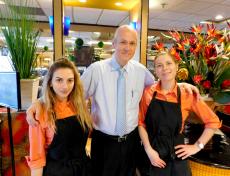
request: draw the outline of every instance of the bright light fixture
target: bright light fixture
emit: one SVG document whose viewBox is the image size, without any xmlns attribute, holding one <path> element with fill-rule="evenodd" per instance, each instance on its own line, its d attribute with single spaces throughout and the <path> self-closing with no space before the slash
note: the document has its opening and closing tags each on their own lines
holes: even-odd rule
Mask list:
<svg viewBox="0 0 230 176">
<path fill-rule="evenodd" d="M 222 15 L 218 15 L 214 18 L 217 20 L 219 20 L 223 19 L 223 16 Z"/>
<path fill-rule="evenodd" d="M 208 21 L 201 21 L 200 24 L 212 24 L 212 22 Z"/>
<path fill-rule="evenodd" d="M 117 6 L 121 6 L 124 5 L 120 2 L 116 2 L 115 5 Z"/>
<path fill-rule="evenodd" d="M 79 0 L 79 2 L 84 3 L 88 0 Z"/>
<path fill-rule="evenodd" d="M 65 39 L 65 42 L 68 43 L 72 43 L 72 44 L 76 42 L 70 39 Z"/>
<path fill-rule="evenodd" d="M 158 1 L 154 0 L 149 0 L 149 8 L 153 8 L 157 6 L 159 3 Z"/>
<path fill-rule="evenodd" d="M 46 41 L 50 43 L 53 43 L 53 38 L 48 38 Z"/>
<path fill-rule="evenodd" d="M 94 45 L 98 44 L 99 41 L 97 40 L 92 40 L 87 43 L 89 45 L 93 45 L 94 43 Z M 112 45 L 112 42 L 102 42 L 106 45 Z"/>
</svg>

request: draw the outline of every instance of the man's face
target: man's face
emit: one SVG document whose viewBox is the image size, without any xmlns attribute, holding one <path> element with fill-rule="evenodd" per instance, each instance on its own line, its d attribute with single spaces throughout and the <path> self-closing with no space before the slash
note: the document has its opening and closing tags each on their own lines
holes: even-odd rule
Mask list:
<svg viewBox="0 0 230 176">
<path fill-rule="evenodd" d="M 124 28 L 119 30 L 115 39 L 114 38 L 113 46 L 115 50 L 115 57 L 120 65 L 123 66 L 127 64 L 130 59 L 134 56 L 136 48 L 137 42 L 137 35 L 134 31 Z"/>
</svg>

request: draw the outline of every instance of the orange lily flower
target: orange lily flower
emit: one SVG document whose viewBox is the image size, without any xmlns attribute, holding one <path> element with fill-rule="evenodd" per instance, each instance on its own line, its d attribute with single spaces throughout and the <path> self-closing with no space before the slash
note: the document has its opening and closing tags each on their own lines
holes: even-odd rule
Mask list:
<svg viewBox="0 0 230 176">
<path fill-rule="evenodd" d="M 158 43 L 156 42 L 154 46 L 155 48 L 156 49 L 160 51 L 163 51 L 164 49 L 164 44 L 162 43 Z"/>
<path fill-rule="evenodd" d="M 179 32 L 175 31 L 176 32 L 170 32 L 172 31 L 169 32 L 170 34 L 177 42 L 180 41 L 180 37 L 181 39 Z"/>
<path fill-rule="evenodd" d="M 201 43 L 198 43 L 196 46 L 196 47 L 194 51 L 195 52 L 199 52 L 202 47 L 200 46 L 202 46 Z"/>
<path fill-rule="evenodd" d="M 208 37 L 215 37 L 217 34 L 217 32 L 216 32 L 214 24 L 211 25 L 207 24 L 207 31 Z"/>
<path fill-rule="evenodd" d="M 195 33 L 201 33 L 203 26 L 204 25 L 196 25 L 198 26 L 194 25 L 193 26 L 192 28 L 191 26 L 191 31 Z"/>
</svg>

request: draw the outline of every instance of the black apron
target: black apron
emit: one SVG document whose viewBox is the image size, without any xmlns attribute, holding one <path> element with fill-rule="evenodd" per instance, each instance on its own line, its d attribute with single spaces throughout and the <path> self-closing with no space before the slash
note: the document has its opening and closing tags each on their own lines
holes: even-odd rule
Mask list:
<svg viewBox="0 0 230 176">
<path fill-rule="evenodd" d="M 161 159 L 166 162 L 166 167 L 162 169 L 154 166 L 150 166 L 150 175 L 159 176 L 177 176 L 181 175 L 186 176 L 191 174 L 188 164 L 187 160 L 182 160 L 176 156 L 174 147 L 179 144 L 184 144 L 184 138 L 182 134 L 180 134 L 181 127 L 182 123 L 181 102 L 181 95 L 180 90 L 178 85 L 177 92 L 177 102 L 179 103 L 174 103 L 160 100 L 155 98 L 157 93 L 158 92 L 154 92 L 152 99 L 147 111 L 145 119 L 146 129 L 149 136 L 150 143 L 153 149 L 157 151 Z"/>
<path fill-rule="evenodd" d="M 81 126 L 79 122 L 78 117 L 73 116 L 62 119 L 56 119 L 56 132 L 52 141 L 48 148 L 46 158 L 46 165 L 43 171 L 43 176 L 86 176 L 86 156 L 85 147 L 87 140 L 88 135 L 88 131 L 84 131 Z"/>
</svg>

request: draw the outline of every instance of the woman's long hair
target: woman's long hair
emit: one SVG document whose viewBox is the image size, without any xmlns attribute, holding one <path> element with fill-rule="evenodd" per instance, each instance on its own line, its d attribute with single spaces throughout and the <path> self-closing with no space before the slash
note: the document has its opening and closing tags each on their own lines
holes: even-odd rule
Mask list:
<svg viewBox="0 0 230 176">
<path fill-rule="evenodd" d="M 92 121 L 86 105 L 86 102 L 84 98 L 84 93 L 82 84 L 80 79 L 80 75 L 78 71 L 76 66 L 66 58 L 61 58 L 52 64 L 47 74 L 43 83 L 42 96 L 42 101 L 43 107 L 47 112 L 48 117 L 47 120 L 47 124 L 55 131 L 56 131 L 55 120 L 56 120 L 56 116 L 54 108 L 55 103 L 56 99 L 56 95 L 52 87 L 51 88 L 51 83 L 53 76 L 54 72 L 58 69 L 63 68 L 67 68 L 71 69 L 74 75 L 74 85 L 73 89 L 69 95 L 68 98 L 69 103 L 70 101 L 77 115 L 79 115 L 79 121 L 83 129 L 86 130 L 87 128 L 91 129 L 92 127 Z"/>
</svg>

